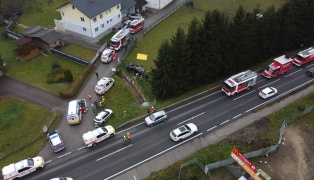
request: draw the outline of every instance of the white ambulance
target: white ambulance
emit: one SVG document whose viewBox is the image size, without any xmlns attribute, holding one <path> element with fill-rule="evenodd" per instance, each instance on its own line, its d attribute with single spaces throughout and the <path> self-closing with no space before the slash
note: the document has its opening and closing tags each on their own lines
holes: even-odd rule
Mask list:
<svg viewBox="0 0 314 180">
<path fill-rule="evenodd" d="M 104 77 L 99 81 L 98 82 L 95 87 L 95 92 L 100 95 L 102 95 L 111 88 L 114 83 L 114 79 L 112 78 L 108 78 Z"/>
<path fill-rule="evenodd" d="M 21 161 L 20 162 L 11 164 L 2 168 L 2 173 L 4 180 L 7 180 L 18 179 L 24 176 L 33 172 L 41 169 L 44 167 L 45 163 L 43 158 L 39 156 L 35 157 L 26 159 Z"/>
<path fill-rule="evenodd" d="M 82 138 L 84 143 L 86 146 L 87 147 L 96 146 L 96 144 L 106 139 L 114 136 L 115 134 L 115 130 L 112 126 L 108 125 L 108 126 L 96 128 L 95 130 L 87 132 L 88 133 L 83 134 Z"/>
<path fill-rule="evenodd" d="M 82 118 L 82 115 L 86 113 L 87 111 L 87 106 L 85 98 L 80 100 L 74 100 L 69 102 L 68 106 L 67 119 L 69 124 L 79 124 Z"/>
</svg>

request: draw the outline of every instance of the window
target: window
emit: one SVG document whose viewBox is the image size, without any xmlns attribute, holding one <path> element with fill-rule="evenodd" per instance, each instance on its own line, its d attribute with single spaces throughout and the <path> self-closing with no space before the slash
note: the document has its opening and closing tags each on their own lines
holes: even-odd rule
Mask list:
<svg viewBox="0 0 314 180">
<path fill-rule="evenodd" d="M 97 17 L 94 17 L 93 20 L 95 23 L 97 21 Z"/>
<path fill-rule="evenodd" d="M 86 31 L 86 29 L 87 28 L 83 27 L 83 31 Z"/>
<path fill-rule="evenodd" d="M 75 8 L 73 5 L 72 7 L 73 11 Z"/>
<path fill-rule="evenodd" d="M 110 22 L 112 22 L 112 19 L 110 19 Z"/>
<path fill-rule="evenodd" d="M 119 13 L 118 18 L 120 18 L 120 14 Z"/>
<path fill-rule="evenodd" d="M 83 17 L 80 18 L 83 23 L 85 21 Z"/>
<path fill-rule="evenodd" d="M 108 14 L 108 11 L 106 11 L 106 14 Z"/>
<path fill-rule="evenodd" d="M 100 14 L 100 19 L 104 18 L 103 17 L 103 14 Z"/>
<path fill-rule="evenodd" d="M 107 21 L 107 25 L 109 22 L 110 21 Z"/>
<path fill-rule="evenodd" d="M 119 3 L 117 6 L 117 9 L 119 9 Z"/>
<path fill-rule="evenodd" d="M 101 27 L 104 28 L 104 24 L 101 24 Z"/>
<path fill-rule="evenodd" d="M 96 27 L 95 30 L 96 33 L 98 31 L 98 27 Z"/>
<path fill-rule="evenodd" d="M 62 12 L 62 16 L 64 16 L 64 12 Z"/>
<path fill-rule="evenodd" d="M 109 12 L 111 12 L 111 9 L 109 9 Z"/>
</svg>

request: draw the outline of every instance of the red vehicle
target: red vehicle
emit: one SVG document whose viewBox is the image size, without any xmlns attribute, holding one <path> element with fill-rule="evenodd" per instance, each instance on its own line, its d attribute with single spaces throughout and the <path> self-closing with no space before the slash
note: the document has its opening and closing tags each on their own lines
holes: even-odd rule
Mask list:
<svg viewBox="0 0 314 180">
<path fill-rule="evenodd" d="M 110 39 L 110 49 L 119 50 L 123 47 L 127 45 L 128 41 L 128 38 L 129 40 L 131 34 L 129 29 L 125 28 L 124 28 L 120 30 Z"/>
<path fill-rule="evenodd" d="M 229 96 L 234 95 L 245 90 L 248 90 L 256 84 L 257 74 L 254 72 L 250 70 L 246 70 L 248 71 L 245 71 L 230 77 L 229 79 L 225 80 L 223 84 L 222 85 L 222 91 L 228 95 Z"/>
<path fill-rule="evenodd" d="M 128 26 L 127 28 L 130 30 L 133 35 L 135 33 L 142 29 L 144 25 L 144 21 L 145 19 L 141 17 L 141 18 L 133 20 Z"/>
<path fill-rule="evenodd" d="M 287 55 L 282 55 L 281 57 L 275 58 L 271 64 L 265 68 L 262 74 L 264 77 L 269 78 L 275 77 L 279 75 L 283 74 L 288 71 L 291 67 L 292 63 L 292 59 L 286 56 Z"/>
<path fill-rule="evenodd" d="M 300 52 L 295 56 L 293 58 L 293 64 L 297 65 L 295 66 L 300 66 L 304 64 L 308 63 L 314 60 L 314 50 L 312 46 L 311 48 L 309 48 L 305 50 Z"/>
</svg>

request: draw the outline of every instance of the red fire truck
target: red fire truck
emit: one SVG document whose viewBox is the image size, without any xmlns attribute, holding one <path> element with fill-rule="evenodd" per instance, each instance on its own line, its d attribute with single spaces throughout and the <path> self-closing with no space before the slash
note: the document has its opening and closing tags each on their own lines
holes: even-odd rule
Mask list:
<svg viewBox="0 0 314 180">
<path fill-rule="evenodd" d="M 311 48 L 309 48 L 305 50 L 300 52 L 295 56 L 293 58 L 293 64 L 297 65 L 295 66 L 300 66 L 304 64 L 308 63 L 314 60 L 314 50 L 312 46 Z"/>
<path fill-rule="evenodd" d="M 130 30 L 126 28 L 124 28 L 120 30 L 110 39 L 110 49 L 119 50 L 127 44 L 131 34 Z"/>
<path fill-rule="evenodd" d="M 283 74 L 288 71 L 291 67 L 292 63 L 292 59 L 285 55 L 282 55 L 281 57 L 275 58 L 271 64 L 265 68 L 262 74 L 264 77 L 269 78 L 275 77 L 279 75 Z"/>
<path fill-rule="evenodd" d="M 141 18 L 133 20 L 128 26 L 127 28 L 130 30 L 133 35 L 135 33 L 142 29 L 144 25 L 144 20 L 145 20 L 142 16 Z"/>
<path fill-rule="evenodd" d="M 229 96 L 234 95 L 245 90 L 248 90 L 256 84 L 257 75 L 258 74 L 250 70 L 246 70 L 248 71 L 245 71 L 230 77 L 229 79 L 225 80 L 223 84 L 222 85 L 222 91 L 228 95 Z"/>
</svg>

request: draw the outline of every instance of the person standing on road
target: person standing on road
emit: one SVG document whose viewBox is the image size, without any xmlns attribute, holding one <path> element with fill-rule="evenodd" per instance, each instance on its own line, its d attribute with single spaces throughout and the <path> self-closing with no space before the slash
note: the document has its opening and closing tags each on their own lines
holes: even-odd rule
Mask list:
<svg viewBox="0 0 314 180">
<path fill-rule="evenodd" d="M 95 72 L 96 77 L 98 80 L 98 74 L 99 73 Z"/>
</svg>

